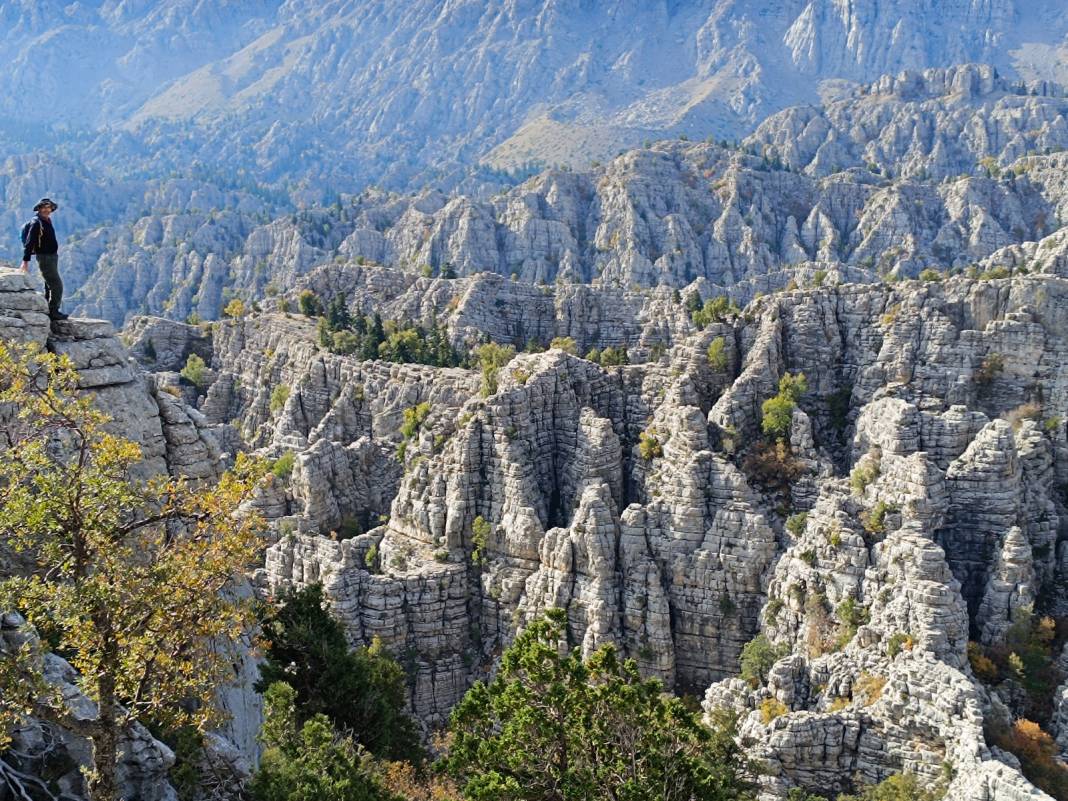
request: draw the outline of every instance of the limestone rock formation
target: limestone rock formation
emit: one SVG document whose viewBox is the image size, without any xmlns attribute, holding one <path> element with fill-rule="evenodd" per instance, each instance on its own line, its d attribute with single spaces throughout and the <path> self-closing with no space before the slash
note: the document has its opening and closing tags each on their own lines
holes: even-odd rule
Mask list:
<svg viewBox="0 0 1068 801">
<path fill-rule="evenodd" d="M 1011 688 L 980 682 L 970 664 L 968 642 L 995 647 L 1023 611 L 1057 614 L 1064 600 L 1063 487 L 1068 386 L 1064 380 L 1067 282 L 1057 275 L 845 285 L 775 294 L 699 329 L 675 293 L 563 286 L 540 290 L 488 275 L 453 280 L 414 278 L 382 267 L 357 265 L 313 272 L 306 283 L 321 299 L 341 295 L 354 312 L 444 326 L 455 346 L 471 347 L 484 335 L 508 345 L 572 335 L 582 350 L 611 343 L 627 347 L 633 364 L 607 368 L 557 349 L 516 355 L 496 376 L 497 390 L 483 395 L 476 370 L 361 360 L 321 349 L 312 321 L 292 313 L 253 314 L 218 324 L 211 338 L 211 381 L 197 400 L 209 425 L 226 426 L 274 458 L 292 450 L 294 470 L 260 500 L 275 533 L 260 580 L 267 589 L 320 582 L 354 645 L 379 636 L 409 670 L 412 711 L 426 726 L 437 726 L 473 679 L 486 675 L 519 628 L 552 605 L 567 610 L 569 639 L 586 652 L 610 642 L 677 691 L 704 692 L 706 707 L 727 706 L 743 713 L 742 741 L 772 768 L 762 787 L 767 799 L 783 798 L 792 786 L 834 794 L 903 770 L 939 782 L 946 761 L 955 767 L 947 798 L 1040 798 L 984 731 L 1022 703 Z M 785 373 L 805 373 L 808 389 L 792 413 L 788 445 L 763 444 L 762 407 Z M 762 633 L 782 657 L 755 687 L 735 679 L 742 647 Z M 136 349 L 165 324 L 138 320 Z M 1060 736 L 1063 713 L 1053 698 L 1048 728 Z M 709 345 L 722 336 L 722 356 L 710 362 Z M 283 403 L 270 403 L 277 385 L 289 387 Z M 598 308 L 605 325 L 587 323 Z"/>
<path fill-rule="evenodd" d="M 317 267 L 344 263 L 372 295 L 406 295 L 405 310 L 425 316 L 462 290 L 416 279 L 419 274 L 471 276 L 489 272 L 515 281 L 517 288 L 479 282 L 482 306 L 470 311 L 506 327 L 520 308 L 510 301 L 522 299 L 548 314 L 554 292 L 567 291 L 567 302 L 555 312 L 585 326 L 628 319 L 625 308 L 606 307 L 584 284 L 619 288 L 632 294 L 640 288 L 669 287 L 708 296 L 727 293 L 741 302 L 788 287 L 916 276 L 925 269 L 946 272 L 1002 266 L 1014 270 L 1063 271 L 1064 238 L 1057 233 L 1068 206 L 1061 175 L 1064 157 L 1047 149 L 1068 146 L 1068 130 L 1055 145 L 1030 146 L 1043 138 L 1047 118 L 1062 119 L 1064 109 L 1028 110 L 1026 105 L 1066 103 L 1064 99 L 1011 94 L 1000 93 L 1015 100 L 1003 113 L 1027 145 L 1001 154 L 1006 167 L 988 170 L 980 144 L 944 162 L 944 181 L 902 171 L 910 158 L 929 161 L 928 151 L 885 154 L 886 175 L 843 163 L 841 170 L 801 170 L 766 158 L 780 146 L 754 141 L 737 148 L 670 140 L 626 153 L 585 173 L 550 169 L 488 200 L 429 191 L 408 197 L 371 190 L 324 209 L 308 210 L 265 223 L 254 213 L 150 215 L 106 231 L 106 246 L 94 235 L 63 249 L 64 266 L 78 310 L 121 323 L 135 313 L 216 319 L 233 296 L 274 309 L 283 293 L 294 310 L 296 289 L 352 283 L 307 275 Z M 966 120 L 991 118 L 988 106 L 1001 100 L 962 99 L 960 113 Z M 950 123 L 935 118 L 928 125 L 948 140 L 961 140 Z M 864 133 L 878 124 L 857 122 L 858 148 L 878 145 Z M 375 269 L 373 263 L 402 268 L 410 277 Z M 793 143 L 797 134 L 788 130 L 775 136 Z M 906 103 L 902 119 L 911 120 L 915 110 Z"/>
</svg>

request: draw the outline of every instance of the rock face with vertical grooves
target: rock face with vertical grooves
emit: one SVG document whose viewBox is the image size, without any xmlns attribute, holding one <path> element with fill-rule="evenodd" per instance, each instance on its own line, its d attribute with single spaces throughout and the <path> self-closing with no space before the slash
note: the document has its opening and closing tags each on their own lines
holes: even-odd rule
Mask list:
<svg viewBox="0 0 1068 801">
<path fill-rule="evenodd" d="M 766 296 L 700 331 L 670 290 L 650 293 L 584 289 L 586 309 L 633 303 L 640 312 L 603 336 L 629 349 L 633 364 L 607 368 L 557 349 L 519 354 L 497 373 L 497 391 L 484 395 L 477 371 L 359 360 L 320 349 L 312 322 L 296 314 L 254 314 L 217 325 L 211 339 L 211 382 L 197 399 L 208 425 L 226 428 L 273 457 L 292 450 L 295 469 L 259 500 L 277 534 L 260 580 L 272 588 L 320 583 L 354 644 L 380 636 L 409 671 L 412 711 L 428 726 L 438 725 L 474 679 L 486 675 L 519 628 L 553 605 L 567 610 L 569 639 L 585 653 L 610 642 L 677 691 L 703 693 L 707 709 L 726 705 L 743 713 L 742 739 L 771 769 L 762 786 L 767 798 L 783 798 L 792 786 L 833 795 L 904 770 L 937 781 L 947 760 L 957 768 L 948 798 L 1041 798 L 986 739 L 983 728 L 1004 720 L 1021 699 L 975 678 L 966 652 L 969 639 L 994 647 L 1030 605 L 1043 614 L 1064 614 L 1067 551 L 1058 534 L 1065 511 L 1068 332 L 1068 281 L 1054 274 L 1004 279 L 833 286 Z M 486 335 L 508 344 L 572 334 L 584 348 L 607 344 L 594 327 L 576 327 L 564 310 L 580 290 L 562 285 L 548 290 L 550 303 L 512 303 L 530 289 L 500 279 L 410 280 L 382 268 L 361 267 L 312 276 L 321 295 L 341 292 L 354 310 L 440 323 L 461 347 L 484 318 Z M 789 450 L 762 449 L 762 406 L 785 373 L 805 373 L 808 389 L 790 418 Z M 780 648 L 781 660 L 754 687 L 736 679 L 741 648 L 758 633 Z M 506 292 L 511 322 L 503 327 L 477 310 Z M 426 402 L 430 411 L 406 438 L 399 433 L 404 411 Z M 138 354 L 160 323 L 137 321 Z M 1051 701 L 1050 731 L 1061 734 L 1063 711 Z M 721 336 L 724 357 L 710 364 L 707 348 Z M 272 387 L 290 387 L 284 404 L 271 404 Z M 765 721 L 769 698 L 786 711 Z"/>
</svg>

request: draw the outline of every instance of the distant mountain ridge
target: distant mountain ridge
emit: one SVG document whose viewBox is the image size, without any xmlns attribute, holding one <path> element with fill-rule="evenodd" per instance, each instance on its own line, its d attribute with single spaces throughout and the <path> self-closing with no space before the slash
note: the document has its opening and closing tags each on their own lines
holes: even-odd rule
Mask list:
<svg viewBox="0 0 1068 801">
<path fill-rule="evenodd" d="M 267 183 L 289 183 L 298 196 L 321 201 L 326 187 L 349 192 L 374 183 L 401 189 L 460 178 L 463 166 L 481 163 L 507 170 L 529 163 L 582 165 L 665 135 L 738 139 L 773 111 L 840 92 L 844 82 L 870 81 L 885 73 L 979 61 L 990 63 L 1012 79 L 1052 79 L 1068 75 L 1067 20 L 1054 0 L 884 2 L 863 7 L 831 0 L 747 3 L 740 0 L 540 0 L 534 3 L 421 0 L 383 4 L 364 0 L 335 0 L 318 4 L 261 0 L 61 3 L 17 0 L 0 7 L 13 61 L 0 79 L 0 110 L 26 123 L 84 125 L 106 133 L 85 151 L 87 160 L 128 170 L 184 170 L 196 163 L 249 171 Z"/>
<path fill-rule="evenodd" d="M 60 260 L 77 311 L 121 323 L 134 313 L 215 319 L 232 296 L 251 301 L 297 288 L 315 267 L 339 263 L 379 264 L 410 276 L 493 273 L 531 284 L 584 283 L 625 288 L 705 284 L 704 291 L 727 294 L 739 301 L 820 275 L 852 283 L 919 275 L 923 270 L 958 271 L 981 265 L 1037 268 L 1064 250 L 1059 233 L 1068 217 L 1068 192 L 1063 178 L 1068 160 L 1068 98 L 1060 85 L 1007 82 L 986 64 L 888 76 L 820 106 L 795 107 L 773 115 L 737 146 L 667 140 L 635 149 L 589 170 L 548 169 L 490 198 L 428 189 L 413 194 L 367 190 L 312 209 L 281 211 L 277 198 L 236 185 L 214 192 L 211 174 L 200 181 L 176 179 L 114 187 L 109 198 L 121 220 L 68 239 Z M 83 179 L 73 208 L 95 197 Z"/>
</svg>

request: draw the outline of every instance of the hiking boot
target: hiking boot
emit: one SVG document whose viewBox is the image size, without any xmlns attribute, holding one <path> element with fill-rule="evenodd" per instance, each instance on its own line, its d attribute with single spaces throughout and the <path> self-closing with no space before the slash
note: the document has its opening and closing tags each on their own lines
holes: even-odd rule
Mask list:
<svg viewBox="0 0 1068 801">
<path fill-rule="evenodd" d="M 49 315 L 50 319 L 54 321 L 63 321 L 68 319 L 69 315 L 59 311 L 54 312 L 50 312 Z"/>
</svg>

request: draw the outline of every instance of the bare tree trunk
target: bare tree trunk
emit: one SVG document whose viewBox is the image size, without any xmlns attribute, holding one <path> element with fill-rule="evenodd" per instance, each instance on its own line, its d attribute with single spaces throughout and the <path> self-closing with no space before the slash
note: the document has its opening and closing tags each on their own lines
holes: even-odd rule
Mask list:
<svg viewBox="0 0 1068 801">
<path fill-rule="evenodd" d="M 114 714 L 110 725 L 104 722 L 102 712 L 101 719 L 102 726 L 92 740 L 94 769 L 89 785 L 89 798 L 93 801 L 120 801 L 116 772 L 117 763 L 118 739 L 114 723 Z"/>
</svg>

